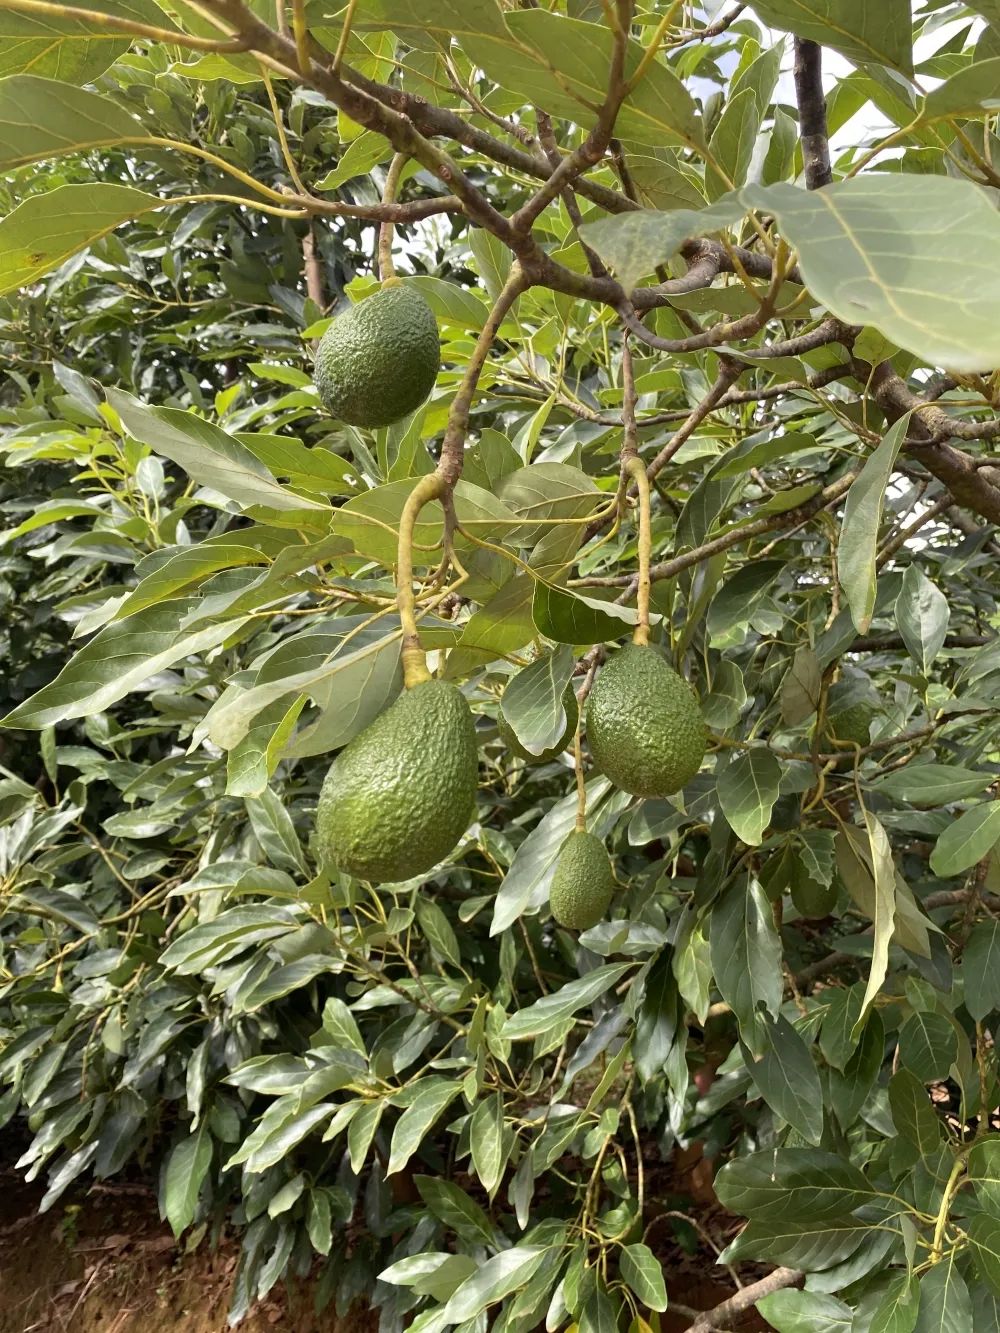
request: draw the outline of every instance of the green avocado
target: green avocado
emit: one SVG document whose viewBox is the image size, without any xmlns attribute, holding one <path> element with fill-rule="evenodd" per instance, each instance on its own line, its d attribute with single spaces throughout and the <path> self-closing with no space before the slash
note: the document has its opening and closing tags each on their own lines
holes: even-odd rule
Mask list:
<svg viewBox="0 0 1000 1333">
<path fill-rule="evenodd" d="M 551 761 L 560 755 L 573 740 L 579 720 L 579 708 L 576 696 L 571 685 L 567 686 L 562 698 L 563 707 L 566 715 L 566 725 L 563 733 L 556 745 L 536 755 L 523 747 L 501 710 L 498 714 L 497 720 L 499 736 L 509 751 L 531 764 L 539 764 Z"/>
<path fill-rule="evenodd" d="M 469 706 L 458 687 L 433 679 L 410 688 L 343 749 L 332 764 L 321 790 L 316 816 L 316 842 L 321 861 L 358 878 L 376 882 L 396 882 L 423 874 L 451 853 L 470 822 L 477 788 L 478 762 L 474 725 Z"/>
<path fill-rule="evenodd" d="M 401 284 L 389 286 L 338 316 L 323 335 L 315 357 L 314 381 L 322 403 L 333 416 L 351 425 L 372 428 L 394 423 L 415 410 L 432 390 L 441 362 L 437 322 L 428 304 L 415 288 Z"/>
<path fill-rule="evenodd" d="M 587 707 L 587 737 L 595 765 L 623 791 L 646 797 L 664 797 L 680 791 L 699 770 L 707 745 L 706 729 L 694 691 L 654 648 L 630 643 L 610 657 L 596 678 Z"/>
<path fill-rule="evenodd" d="M 550 891 L 550 908 L 553 916 L 560 925 L 570 929 L 586 930 L 598 923 L 606 914 L 615 890 L 615 884 L 612 866 L 604 845 L 594 834 L 577 829 L 570 834 L 560 851 Z"/>
<path fill-rule="evenodd" d="M 870 742 L 870 728 L 876 712 L 867 702 L 862 701 L 851 705 L 835 715 L 827 717 L 827 737 L 842 742 L 849 742 L 865 748 Z"/>
</svg>

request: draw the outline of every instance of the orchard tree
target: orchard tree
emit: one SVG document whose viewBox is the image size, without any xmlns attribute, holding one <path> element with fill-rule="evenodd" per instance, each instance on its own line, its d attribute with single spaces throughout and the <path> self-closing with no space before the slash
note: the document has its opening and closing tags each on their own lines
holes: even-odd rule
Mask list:
<svg viewBox="0 0 1000 1333">
<path fill-rule="evenodd" d="M 0 401 L 2 650 L 10 701 L 0 747 L 0 1118 L 24 1120 L 28 1176 L 48 1173 L 47 1208 L 74 1182 L 137 1164 L 155 1177 L 163 1217 L 196 1240 L 232 1220 L 243 1235 L 233 1322 L 286 1275 L 319 1269 L 318 1300 L 377 1305 L 385 1330 L 646 1330 L 671 1303 L 697 1333 L 729 1326 L 753 1305 L 773 1329 L 922 1333 L 1000 1328 L 1000 1149 L 995 1025 L 1000 1012 L 999 583 L 1000 303 L 1000 8 L 994 0 L 763 0 L 276 0 L 0 0 Z M 740 1282 L 712 1312 L 687 1311 L 674 1260 L 698 1236 Z M 720 1209 L 678 1206 L 677 1148 L 708 1163 Z"/>
</svg>

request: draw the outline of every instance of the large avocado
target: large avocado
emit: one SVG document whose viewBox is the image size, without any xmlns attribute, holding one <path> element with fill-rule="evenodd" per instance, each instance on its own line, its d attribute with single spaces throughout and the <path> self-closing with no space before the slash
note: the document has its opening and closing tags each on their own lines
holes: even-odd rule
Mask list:
<svg viewBox="0 0 1000 1333">
<path fill-rule="evenodd" d="M 615 890 L 615 883 L 611 863 L 603 843 L 593 834 L 579 829 L 569 835 L 559 855 L 550 891 L 550 909 L 556 921 L 568 929 L 585 930 L 597 924 L 606 914 Z"/>
<path fill-rule="evenodd" d="M 566 724 L 562 735 L 556 744 L 538 754 L 533 753 L 522 746 L 510 724 L 501 711 L 497 719 L 499 736 L 509 751 L 531 764 L 539 764 L 549 762 L 559 756 L 573 740 L 579 720 L 579 708 L 577 699 L 571 685 L 567 685 L 563 695 L 562 702 L 566 717 Z"/>
<path fill-rule="evenodd" d="M 377 882 L 397 882 L 427 872 L 451 852 L 468 826 L 475 802 L 478 766 L 474 724 L 467 702 L 456 685 L 433 680 L 420 683 L 404 693 L 344 748 L 334 761 L 322 786 L 316 817 L 317 846 L 321 860 L 356 877 Z"/>
<path fill-rule="evenodd" d="M 404 283 L 387 287 L 337 317 L 322 337 L 315 358 L 314 380 L 321 400 L 332 415 L 349 424 L 370 428 L 391 424 L 415 410 L 431 392 L 441 363 L 438 330 L 434 314 L 419 292 Z"/>
<path fill-rule="evenodd" d="M 591 691 L 587 712 L 587 735 L 594 763 L 623 791 L 646 797 L 664 797 L 679 791 L 697 773 L 705 753 L 707 737 L 698 702 L 691 688 L 653 647 L 629 644 L 611 656 L 600 672 Z"/>
</svg>

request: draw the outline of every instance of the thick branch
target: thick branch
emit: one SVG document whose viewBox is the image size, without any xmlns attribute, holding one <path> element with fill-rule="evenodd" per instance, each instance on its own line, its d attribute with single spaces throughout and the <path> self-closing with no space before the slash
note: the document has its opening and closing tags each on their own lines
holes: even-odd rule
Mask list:
<svg viewBox="0 0 1000 1333">
<path fill-rule="evenodd" d="M 800 137 L 807 188 L 814 190 L 830 184 L 833 178 L 830 159 L 825 100 L 822 85 L 822 48 L 814 41 L 797 37 L 794 40 L 794 78 L 799 115 Z"/>
<path fill-rule="evenodd" d="M 734 1317 L 751 1308 L 757 1301 L 774 1292 L 798 1284 L 804 1276 L 800 1271 L 784 1267 L 780 1267 L 755 1283 L 742 1288 L 733 1295 L 713 1308 L 700 1314 L 689 1327 L 686 1333 L 707 1333 L 721 1323 L 729 1323 Z"/>
</svg>

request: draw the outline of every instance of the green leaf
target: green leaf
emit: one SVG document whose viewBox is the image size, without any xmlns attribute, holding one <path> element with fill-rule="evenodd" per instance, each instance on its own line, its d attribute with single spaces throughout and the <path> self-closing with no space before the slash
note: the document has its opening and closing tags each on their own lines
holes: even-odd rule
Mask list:
<svg viewBox="0 0 1000 1333">
<path fill-rule="evenodd" d="M 824 1058 L 838 1070 L 843 1071 L 857 1048 L 858 1040 L 854 1034 L 858 1018 L 862 1015 L 863 992 L 859 983 L 846 989 L 833 990 L 820 1032 L 819 1045 Z"/>
<path fill-rule="evenodd" d="M 484 1210 L 457 1185 L 450 1181 L 435 1177 L 416 1175 L 414 1181 L 422 1199 L 432 1214 L 468 1244 L 493 1246 L 496 1242 L 495 1230 Z"/>
<path fill-rule="evenodd" d="M 989 1212 L 995 1214 L 1000 1210 L 1000 1138 L 987 1138 L 974 1145 L 969 1154 L 967 1170 L 968 1176 L 973 1183 L 978 1201 Z"/>
<path fill-rule="evenodd" d="M 801 272 L 813 296 L 833 314 L 850 323 L 872 325 L 898 346 L 935 365 L 972 373 L 1000 365 L 1000 329 L 993 315 L 1000 299 L 1000 274 L 988 259 L 1000 241 L 1000 218 L 986 194 L 968 180 L 887 172 L 859 176 L 812 192 L 783 183 L 767 187 L 746 187 L 741 195 L 748 204 L 774 215 L 786 240 L 798 250 Z M 927 274 L 950 274 L 945 283 L 929 283 Z"/>
<path fill-rule="evenodd" d="M 964 69 L 960 69 L 927 94 L 921 113 L 921 119 L 925 121 L 957 116 L 973 116 L 985 109 L 994 110 L 1000 102 L 997 91 L 1000 86 L 1000 58 L 995 58 L 978 61 Z"/>
<path fill-rule="evenodd" d="M 450 1299 L 441 1313 L 441 1321 L 446 1324 L 458 1324 L 475 1318 L 490 1305 L 501 1301 L 527 1285 L 547 1253 L 544 1246 L 515 1246 L 496 1255 L 482 1263 L 475 1274 L 466 1279 Z"/>
<path fill-rule="evenodd" d="M 629 294 L 642 279 L 673 257 L 688 238 L 694 235 L 701 236 L 730 227 L 744 216 L 747 207 L 734 195 L 701 210 L 681 209 L 668 212 L 636 210 L 606 217 L 584 224 L 580 230 L 582 239 L 598 253 L 614 271 L 624 289 Z"/>
<path fill-rule="evenodd" d="M 828 1269 L 850 1257 L 872 1235 L 869 1226 L 850 1218 L 826 1222 L 751 1221 L 719 1257 L 719 1262 L 732 1263 L 743 1258 L 754 1258 L 801 1269 L 808 1273 Z"/>
<path fill-rule="evenodd" d="M 962 968 L 964 1005 L 974 1021 L 982 1021 L 992 1011 L 1000 1006 L 1000 923 L 991 920 L 978 923 L 971 931 L 962 954 Z"/>
<path fill-rule="evenodd" d="M 510 1041 L 527 1040 L 551 1031 L 584 1007 L 591 1005 L 635 966 L 629 963 L 602 966 L 577 979 L 566 984 L 553 993 L 543 996 L 530 1005 L 508 1017 L 502 1030 L 503 1039 Z"/>
<path fill-rule="evenodd" d="M 662 1312 L 668 1308 L 667 1293 L 661 1263 L 646 1244 L 637 1241 L 622 1248 L 619 1265 L 620 1275 L 641 1303 L 650 1310 Z"/>
<path fill-rule="evenodd" d="M 7 169 L 42 159 L 80 150 L 146 137 L 141 124 L 108 98 L 56 80 L 25 74 L 0 79 L 0 169 Z"/>
<path fill-rule="evenodd" d="M 828 1071 L 830 1087 L 830 1103 L 841 1128 L 847 1131 L 857 1120 L 879 1076 L 884 1058 L 885 1040 L 884 1025 L 877 1009 L 870 1009 L 857 1049 L 847 1062 L 842 1072 L 834 1067 Z"/>
<path fill-rule="evenodd" d="M 572 677 L 574 661 L 569 645 L 560 645 L 554 652 L 545 654 L 513 676 L 505 688 L 501 705 L 503 715 L 514 731 L 521 745 L 534 754 L 540 754 L 557 744 L 566 730 L 567 720 L 563 700 L 564 692 Z"/>
<path fill-rule="evenodd" d="M 383 1100 L 376 1100 L 363 1105 L 353 1118 L 348 1129 L 348 1152 L 352 1169 L 356 1174 L 360 1173 L 378 1129 L 386 1104 Z"/>
<path fill-rule="evenodd" d="M 246 735 L 228 752 L 226 795 L 252 797 L 262 795 L 274 773 L 305 701 L 304 695 L 288 704 L 286 699 L 280 699 L 264 710 L 255 718 Z"/>
<path fill-rule="evenodd" d="M 405 1167 L 441 1114 L 461 1091 L 461 1082 L 437 1077 L 430 1077 L 421 1081 L 413 1099 L 403 1112 L 393 1131 L 386 1174 L 391 1175 Z"/>
<path fill-rule="evenodd" d="M 806 644 L 798 648 L 782 681 L 779 698 L 783 722 L 790 726 L 798 726 L 817 711 L 821 695 L 822 671 L 814 650 Z"/>
<path fill-rule="evenodd" d="M 664 951 L 654 964 L 647 977 L 642 1001 L 637 1016 L 633 1045 L 636 1070 L 643 1081 L 648 1082 L 662 1076 L 676 1038 L 680 1019 L 677 998 L 678 990 L 672 971 L 669 951 Z"/>
<path fill-rule="evenodd" d="M 66 15 L 36 15 L 0 9 L 0 75 L 18 74 L 24 71 L 73 83 L 90 83 L 130 48 L 135 39 L 124 33 L 112 30 L 100 22 Z M 172 31 L 174 26 L 166 14 L 151 0 L 102 0 L 82 7 Z"/>
<path fill-rule="evenodd" d="M 758 1011 L 776 1015 L 780 1007 L 783 989 L 781 966 L 782 946 L 775 928 L 771 904 L 755 879 L 748 884 L 738 879 L 715 904 L 710 921 L 711 961 L 718 989 L 738 1020 L 742 1039 L 755 1055 L 765 1050 L 763 1028 Z"/>
<path fill-rule="evenodd" d="M 702 713 L 706 724 L 713 728 L 726 729 L 734 726 L 747 706 L 748 698 L 742 672 L 737 664 L 723 658 L 717 665 L 712 681 L 712 691 L 702 700 Z"/>
<path fill-rule="evenodd" d="M 32 283 L 74 254 L 112 231 L 123 222 L 163 206 L 163 200 L 129 187 L 101 182 L 63 186 L 26 198 L 0 221 L 0 296 Z M 0 10 L 0 22 L 11 15 Z"/>
<path fill-rule="evenodd" d="M 920 1301 L 918 1318 L 913 1333 L 973 1333 L 972 1305 L 967 1285 L 956 1264 L 953 1251 L 920 1276 Z"/>
<path fill-rule="evenodd" d="M 732 1211 L 757 1219 L 818 1221 L 842 1217 L 870 1200 L 873 1192 L 861 1171 L 846 1159 L 829 1152 L 802 1148 L 775 1148 L 756 1152 L 730 1160 L 716 1175 L 715 1189 L 721 1203 Z"/>
<path fill-rule="evenodd" d="M 334 1113 L 336 1108 L 333 1104 L 325 1103 L 301 1110 L 298 1093 L 279 1097 L 264 1113 L 253 1131 L 226 1164 L 226 1170 L 244 1162 L 247 1174 L 258 1174 L 266 1171 L 281 1161 L 307 1136 Z"/>
<path fill-rule="evenodd" d="M 895 607 L 896 621 L 908 651 L 925 676 L 943 645 L 948 631 L 950 611 L 948 602 L 943 593 L 923 573 L 917 565 L 911 565 L 906 569 Z"/>
<path fill-rule="evenodd" d="M 851 1333 L 853 1326 L 853 1313 L 850 1307 L 834 1297 L 810 1291 L 781 1290 L 762 1297 L 755 1306 L 778 1333 Z"/>
<path fill-rule="evenodd" d="M 193 1222 L 201 1189 L 212 1159 L 212 1138 L 202 1126 L 186 1139 L 181 1140 L 172 1150 L 165 1166 L 163 1211 L 175 1235 L 179 1236 Z"/>
<path fill-rule="evenodd" d="M 766 748 L 755 747 L 730 762 L 718 777 L 718 795 L 721 808 L 735 834 L 745 843 L 754 846 L 760 843 L 769 824 L 773 807 L 778 797 L 782 771 L 780 761 Z"/>
<path fill-rule="evenodd" d="M 959 875 L 985 858 L 1000 839 L 1000 802 L 987 801 L 965 812 L 939 836 L 930 858 L 930 867 L 935 874 L 944 877 Z"/>
<path fill-rule="evenodd" d="M 907 429 L 908 417 L 903 417 L 888 431 L 879 445 L 866 461 L 859 476 L 848 492 L 839 547 L 838 569 L 840 582 L 847 597 L 854 623 L 860 633 L 866 633 L 874 610 L 876 590 L 876 556 L 886 488 Z"/>
<path fill-rule="evenodd" d="M 438 905 L 429 898 L 418 898 L 415 905 L 416 914 L 420 927 L 433 951 L 439 958 L 457 967 L 461 967 L 461 953 L 459 943 L 454 930 L 446 915 Z"/>
<path fill-rule="evenodd" d="M 978 773 L 968 769 L 948 764 L 927 763 L 908 765 L 889 774 L 872 784 L 872 789 L 893 799 L 931 808 L 942 806 L 979 794 L 992 782 L 992 774 Z"/>
<path fill-rule="evenodd" d="M 908 1018 L 898 1033 L 900 1062 L 925 1084 L 945 1079 L 958 1054 L 958 1038 L 953 1024 L 945 1015 L 932 1011 L 918 1011 Z"/>
<path fill-rule="evenodd" d="M 899 1069 L 890 1079 L 888 1091 L 890 1109 L 896 1130 L 916 1146 L 925 1157 L 938 1149 L 941 1137 L 941 1124 L 929 1100 L 925 1088 L 912 1072 L 907 1069 Z"/>
<path fill-rule="evenodd" d="M 374 132 L 366 131 L 350 142 L 342 153 L 336 166 L 312 186 L 313 190 L 328 191 L 337 190 L 347 181 L 359 176 L 369 177 L 372 167 L 391 158 L 393 149 L 385 137 Z"/>
<path fill-rule="evenodd" d="M 861 1010 L 855 1025 L 855 1037 L 859 1032 L 871 1003 L 879 991 L 887 974 L 889 945 L 895 929 L 896 911 L 896 874 L 891 847 L 884 826 L 864 808 L 865 832 L 853 826 L 842 825 L 836 836 L 836 854 L 838 869 L 850 895 L 861 909 L 873 921 L 874 935 L 872 961 Z"/>
<path fill-rule="evenodd" d="M 532 608 L 532 618 L 539 633 L 558 643 L 573 645 L 591 645 L 619 638 L 626 626 L 634 626 L 638 620 L 638 611 L 634 608 L 588 597 L 556 586 L 536 578 L 534 585 Z M 654 615 L 651 620 L 658 623 L 659 616 Z"/>
<path fill-rule="evenodd" d="M 183 628 L 187 614 L 195 603 L 191 600 L 175 600 L 145 610 L 123 622 L 109 624 L 77 652 L 56 678 L 2 719 L 2 726 L 35 729 L 103 711 L 152 676 L 186 658 L 218 646 L 240 627 L 242 619 L 224 621 L 190 633 Z"/>
<path fill-rule="evenodd" d="M 486 1098 L 477 1105 L 470 1121 L 469 1136 L 473 1166 L 481 1183 L 491 1200 L 501 1182 L 506 1164 L 506 1156 L 504 1150 L 504 1105 L 502 1095 L 498 1092 Z"/>
<path fill-rule="evenodd" d="M 1000 1218 L 983 1213 L 977 1213 L 971 1219 L 966 1230 L 976 1269 L 980 1276 L 994 1292 L 1000 1294 Z"/>
<path fill-rule="evenodd" d="M 212 489 L 246 507 L 257 505 L 284 511 L 312 510 L 333 515 L 329 506 L 291 491 L 281 485 L 247 447 L 218 427 L 190 412 L 172 408 L 149 407 L 125 392 L 108 387 L 107 396 L 131 436 L 177 464 L 196 482 Z"/>
<path fill-rule="evenodd" d="M 868 0 L 754 0 L 754 8 L 765 23 L 833 48 L 859 65 L 878 64 L 890 66 L 912 76 L 911 18 L 908 0 L 882 0 L 875 6 Z"/>
<path fill-rule="evenodd" d="M 773 1112 L 789 1124 L 810 1143 L 819 1144 L 823 1133 L 823 1098 L 819 1077 L 810 1050 L 792 1024 L 779 1014 L 767 1031 L 768 1043 L 763 1057 L 755 1062 L 748 1062 L 748 1070 L 755 1085 Z"/>
<path fill-rule="evenodd" d="M 912 1333 L 918 1317 L 920 1304 L 920 1283 L 915 1274 L 901 1273 L 893 1277 L 872 1319 L 868 1333 Z"/>
</svg>

